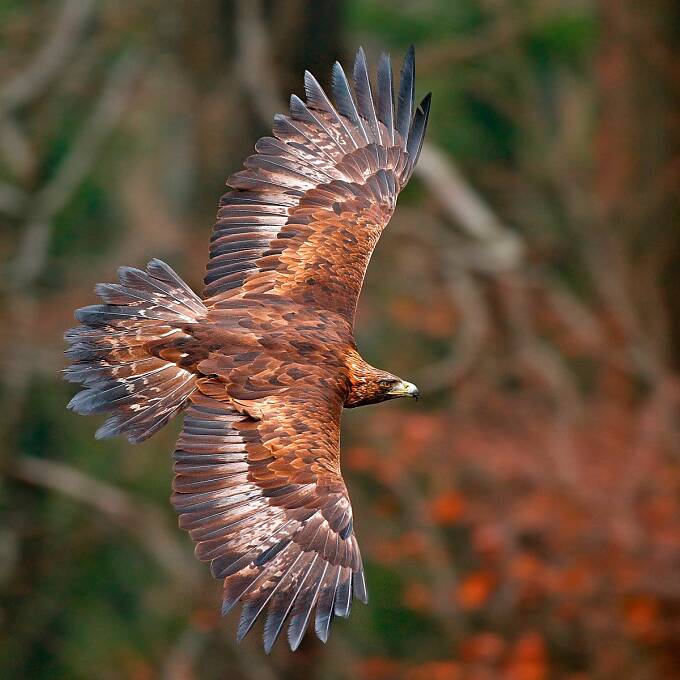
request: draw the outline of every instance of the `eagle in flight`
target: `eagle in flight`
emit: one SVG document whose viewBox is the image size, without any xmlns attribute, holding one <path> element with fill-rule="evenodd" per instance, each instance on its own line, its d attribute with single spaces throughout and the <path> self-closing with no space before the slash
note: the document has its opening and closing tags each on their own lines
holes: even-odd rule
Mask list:
<svg viewBox="0 0 680 680">
<path fill-rule="evenodd" d="M 71 362 L 65 377 L 84 386 L 68 406 L 80 414 L 111 413 L 96 434 L 97 439 L 124 434 L 133 444 L 147 439 L 181 411 L 187 410 L 174 455 L 173 504 L 196 546 L 196 554 L 223 583 L 223 613 L 242 603 L 237 639 L 242 640 L 260 614 L 264 617 L 264 649 L 269 652 L 286 622 L 290 648 L 296 650 L 313 616 L 316 635 L 325 643 L 333 616 L 348 617 L 353 596 L 367 603 L 367 593 L 348 492 L 340 470 L 340 419 L 342 409 L 419 395 L 416 386 L 365 362 L 357 350 L 353 330 L 357 301 L 371 254 L 419 157 L 428 120 L 430 94 L 416 108 L 413 47 L 405 56 L 396 98 L 389 56 L 380 57 L 375 87 L 371 86 L 364 50 L 358 49 L 353 70 L 353 88 L 339 62 L 332 70 L 333 103 L 310 72 L 304 74 L 306 102 L 292 95 L 289 114 L 274 117 L 273 136 L 260 138 L 242 170 L 228 177 L 229 192 L 222 196 L 213 232 L 202 297 L 195 294 L 168 265 L 154 258 L 144 271 L 130 267 L 119 268 L 120 283 L 95 286 L 102 303 L 75 311 L 80 325 L 66 332 Z"/>
</svg>

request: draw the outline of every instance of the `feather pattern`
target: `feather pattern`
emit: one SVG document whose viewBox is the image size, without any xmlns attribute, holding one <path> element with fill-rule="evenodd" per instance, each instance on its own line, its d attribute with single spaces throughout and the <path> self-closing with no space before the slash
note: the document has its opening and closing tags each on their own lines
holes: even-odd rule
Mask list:
<svg viewBox="0 0 680 680">
<path fill-rule="evenodd" d="M 97 439 L 123 434 L 132 442 L 142 441 L 164 426 L 172 416 L 181 411 L 194 387 L 195 375 L 177 362 L 178 349 L 190 338 L 179 326 L 195 324 L 208 312 L 202 302 L 167 264 L 154 259 L 147 265 L 147 272 L 125 266 L 119 270 L 120 284 L 98 284 L 95 290 L 105 303 L 76 310 L 76 318 L 82 325 L 68 331 L 64 338 L 71 344 L 67 354 L 76 361 L 63 372 L 67 380 L 82 383 L 85 389 L 74 396 L 68 407 L 81 414 L 113 413 L 96 434 Z M 166 347 L 166 354 L 152 354 L 147 350 L 160 340 Z"/>
<path fill-rule="evenodd" d="M 352 133 L 351 126 L 345 120 L 343 116 L 339 115 L 335 108 L 322 88 L 314 76 L 309 71 L 305 71 L 304 81 L 305 83 L 305 90 L 308 106 L 323 111 L 329 115 L 329 119 L 336 128 L 343 131 L 343 139 L 350 143 L 355 148 L 359 148 L 354 138 L 356 133 Z"/>
<path fill-rule="evenodd" d="M 204 291 L 211 305 L 218 305 L 223 298 L 253 293 L 274 295 L 340 313 L 352 324 L 359 295 L 370 256 L 395 207 L 397 195 L 411 175 L 424 135 L 430 101 L 426 98 L 414 118 L 413 109 L 415 66 L 413 49 L 407 53 L 402 71 L 397 109 L 395 113 L 391 65 L 386 54 L 379 61 L 377 97 L 373 96 L 364 50 L 358 50 L 353 70 L 354 92 L 340 64 L 333 67 L 332 84 L 335 106 L 311 73 L 305 73 L 306 103 L 292 95 L 290 116 L 276 116 L 273 137 L 263 138 L 256 146 L 257 153 L 247 159 L 244 169 L 227 180 L 237 191 L 223 197 L 214 232 Z"/>
<path fill-rule="evenodd" d="M 359 114 L 347 77 L 343 68 L 339 62 L 335 62 L 332 71 L 332 90 L 336 103 L 339 112 L 349 120 L 351 124 L 359 130 L 365 144 L 370 143 L 370 138 L 367 133 L 366 128 Z"/>
<path fill-rule="evenodd" d="M 332 616 L 328 602 L 335 599 L 338 568 L 346 568 L 345 575 L 355 573 L 363 583 L 363 566 L 350 522 L 351 512 L 346 489 L 335 465 L 339 444 L 339 395 L 332 393 L 330 370 L 327 375 L 317 373 L 318 391 L 315 404 L 318 427 L 302 415 L 309 410 L 309 375 L 299 377 L 283 398 L 267 398 L 259 422 L 239 413 L 225 396 L 223 401 L 205 395 L 219 387 L 215 379 L 201 379 L 188 411 L 175 454 L 174 503 L 183 526 L 197 543 L 196 556 L 210 563 L 214 576 L 225 579 L 224 611 L 231 609 L 239 600 L 243 605 L 237 638 L 241 639 L 248 633 L 259 616 L 266 614 L 265 646 L 270 649 L 290 614 L 289 643 L 295 649 L 299 644 L 316 605 L 323 640 Z M 296 493 L 271 493 L 275 490 L 287 490 L 291 479 L 300 479 Z M 344 549 L 325 552 L 323 546 L 339 543 Z M 226 445 L 232 451 L 226 459 L 221 452 Z M 305 491 L 304 503 L 300 503 L 300 491 Z M 315 449 L 315 455 L 300 452 Z M 325 578 L 329 570 L 335 578 Z M 297 429 L 290 422 L 300 423 Z"/>
<path fill-rule="evenodd" d="M 363 119 L 367 121 L 371 130 L 371 141 L 375 143 L 380 143 L 381 138 L 377 115 L 374 105 L 367 65 L 365 55 L 363 48 L 359 48 L 356 57 L 354 65 L 354 82 L 359 112 Z"/>
<path fill-rule="evenodd" d="M 400 81 L 399 89 L 396 126 L 405 148 L 408 141 L 415 100 L 415 54 L 413 45 L 407 53 L 402 67 Z"/>
<path fill-rule="evenodd" d="M 102 302 L 76 311 L 80 325 L 66 333 L 72 365 L 65 371 L 66 378 L 85 387 L 69 404 L 78 413 L 110 413 L 97 437 L 123 434 L 136 443 L 152 435 L 176 413 L 187 411 L 175 452 L 172 503 L 195 544 L 196 557 L 209 564 L 212 575 L 223 581 L 222 614 L 241 606 L 237 637 L 240 641 L 258 621 L 264 619 L 264 648 L 269 653 L 285 626 L 290 649 L 298 648 L 312 620 L 317 637 L 326 643 L 332 618 L 349 616 L 353 597 L 366 603 L 367 591 L 348 492 L 340 472 L 340 421 L 341 409 L 390 398 L 378 388 L 387 374 L 368 365 L 356 352 L 353 329 L 356 306 L 371 255 L 396 206 L 397 196 L 410 177 L 422 147 L 430 106 L 429 94 L 414 112 L 414 56 L 412 48 L 405 57 L 396 103 L 389 56 L 380 57 L 376 90 L 372 91 L 365 53 L 359 49 L 353 68 L 353 88 L 339 63 L 332 68 L 332 101 L 311 73 L 305 73 L 306 102 L 293 95 L 289 115 L 275 115 L 272 135 L 259 140 L 241 170 L 227 179 L 232 189 L 221 198 L 212 235 L 202 301 L 168 265 L 153 259 L 144 271 L 127 267 L 119 269 L 119 283 L 97 285 Z"/>
<path fill-rule="evenodd" d="M 410 163 L 411 172 L 418 160 L 422 147 L 430 109 L 431 95 L 428 93 L 419 106 L 416 112 L 411 132 L 408 140 L 407 151 L 410 157 L 409 163 Z"/>
<path fill-rule="evenodd" d="M 395 144 L 394 125 L 394 92 L 392 70 L 389 54 L 383 53 L 380 58 L 378 69 L 378 118 L 382 122 L 386 129 L 387 139 L 383 142 L 388 146 L 392 146 Z"/>
</svg>

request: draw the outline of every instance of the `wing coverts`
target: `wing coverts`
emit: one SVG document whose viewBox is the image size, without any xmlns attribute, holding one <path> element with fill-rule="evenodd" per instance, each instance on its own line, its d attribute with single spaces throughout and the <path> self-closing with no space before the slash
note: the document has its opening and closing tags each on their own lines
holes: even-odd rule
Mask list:
<svg viewBox="0 0 680 680">
<path fill-rule="evenodd" d="M 152 435 L 180 410 L 188 409 L 174 456 L 174 506 L 196 545 L 196 556 L 209 564 L 213 576 L 224 581 L 223 613 L 242 604 L 237 639 L 243 639 L 258 618 L 264 619 L 264 643 L 267 653 L 285 628 L 291 649 L 297 649 L 309 625 L 325 643 L 334 616 L 348 617 L 353 597 L 367 602 L 363 565 L 355 536 L 351 504 L 339 466 L 340 415 L 346 398 L 355 308 L 371 254 L 395 207 L 398 194 L 410 178 L 422 147 L 430 106 L 430 94 L 416 108 L 414 51 L 408 50 L 395 94 L 390 57 L 380 56 L 376 82 L 371 84 L 364 51 L 359 50 L 349 79 L 340 64 L 333 65 L 330 98 L 311 73 L 304 73 L 305 102 L 293 94 L 288 115 L 275 116 L 272 136 L 260 139 L 241 170 L 227 180 L 234 190 L 222 196 L 210 246 L 203 301 L 164 263 L 152 259 L 146 271 L 121 267 L 119 284 L 101 284 L 96 288 L 104 303 L 77 310 L 80 325 L 66 334 L 73 363 L 65 377 L 86 387 L 69 404 L 80 413 L 112 413 L 96 436 L 123 434 L 135 443 Z"/>
</svg>

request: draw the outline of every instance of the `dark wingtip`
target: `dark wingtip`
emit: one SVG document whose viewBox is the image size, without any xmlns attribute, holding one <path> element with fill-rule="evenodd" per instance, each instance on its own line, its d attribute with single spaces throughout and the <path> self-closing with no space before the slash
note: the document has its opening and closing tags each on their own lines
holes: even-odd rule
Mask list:
<svg viewBox="0 0 680 680">
<path fill-rule="evenodd" d="M 93 304 L 74 310 L 74 316 L 77 321 L 81 323 L 87 323 L 93 313 L 101 311 L 103 306 L 98 304 Z"/>
<path fill-rule="evenodd" d="M 292 627 L 288 629 L 287 637 L 289 645 L 292 652 L 296 651 L 301 643 L 303 638 L 306 631 L 306 620 L 305 625 L 298 628 L 292 628 Z"/>
<path fill-rule="evenodd" d="M 413 77 L 415 77 L 415 48 L 412 43 L 405 54 L 402 71 L 407 72 Z"/>
<path fill-rule="evenodd" d="M 239 599 L 238 597 L 236 598 L 228 598 L 230 599 L 225 598 L 222 603 L 221 610 L 221 616 L 226 616 L 234 607 L 238 603 Z M 211 573 L 215 578 L 212 568 L 212 563 L 211 566 Z"/>
<path fill-rule="evenodd" d="M 409 131 L 412 121 L 414 104 L 415 88 L 415 49 L 412 44 L 407 51 L 404 60 L 401 70 L 397 105 L 397 129 L 403 141 L 405 147 L 409 136 Z"/>
<path fill-rule="evenodd" d="M 390 55 L 384 52 L 380 56 L 378 64 L 378 85 L 377 90 L 378 116 L 380 120 L 386 127 L 391 143 L 394 144 L 394 98 L 392 69 Z"/>
<path fill-rule="evenodd" d="M 426 129 L 431 105 L 432 93 L 428 92 L 423 98 L 421 102 L 418 107 L 418 111 L 424 116 L 423 135 Z"/>
<path fill-rule="evenodd" d="M 328 640 L 330 627 L 330 622 L 332 618 L 332 614 L 330 614 L 322 619 L 317 619 L 315 622 L 315 632 L 318 639 L 324 644 L 326 644 Z"/>
<path fill-rule="evenodd" d="M 120 424 L 118 418 L 114 417 L 107 419 L 103 425 L 96 430 L 95 435 L 95 439 L 98 440 L 108 439 L 120 434 Z"/>
<path fill-rule="evenodd" d="M 94 409 L 94 400 L 98 393 L 92 389 L 84 389 L 73 396 L 67 405 L 67 409 L 72 410 L 81 415 L 87 415 L 93 413 Z"/>
<path fill-rule="evenodd" d="M 268 631 L 265 622 L 265 629 L 263 635 L 263 641 L 264 651 L 266 655 L 270 654 L 273 647 L 280 631 L 276 629 L 274 633 Z"/>
<path fill-rule="evenodd" d="M 428 93 L 423 99 L 418 107 L 409 135 L 407 147 L 407 151 L 411 157 L 410 162 L 410 173 L 416 165 L 421 152 L 429 118 L 431 99 L 431 93 Z"/>
<path fill-rule="evenodd" d="M 368 71 L 368 67 L 365 52 L 361 46 L 357 51 L 353 69 L 353 74 L 354 86 L 359 113 L 368 123 L 371 134 L 371 141 L 379 142 L 380 138 L 380 134 L 376 109 Z"/>
<path fill-rule="evenodd" d="M 367 61 L 365 52 L 362 46 L 360 46 L 355 54 L 355 58 L 353 66 L 353 75 L 356 81 L 358 73 L 363 71 L 367 73 Z"/>
<path fill-rule="evenodd" d="M 353 579 L 353 594 L 358 600 L 364 604 L 368 604 L 368 594 L 365 579 L 365 575 L 362 568 L 362 570 L 355 573 Z"/>
<path fill-rule="evenodd" d="M 241 643 L 251 629 L 257 617 L 256 615 L 252 617 L 248 604 L 245 604 L 242 609 L 237 630 L 236 639 L 237 643 Z"/>
<path fill-rule="evenodd" d="M 404 60 L 405 67 L 408 64 L 409 69 L 415 77 L 415 47 L 412 43 L 407 50 Z"/>
</svg>

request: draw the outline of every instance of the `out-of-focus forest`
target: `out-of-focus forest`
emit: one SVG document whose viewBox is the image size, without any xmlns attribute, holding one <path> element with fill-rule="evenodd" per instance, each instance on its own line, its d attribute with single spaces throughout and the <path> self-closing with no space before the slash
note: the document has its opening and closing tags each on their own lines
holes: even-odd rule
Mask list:
<svg viewBox="0 0 680 680">
<path fill-rule="evenodd" d="M 4 0 L 0 5 L 0 400 L 0 678 L 240 679 L 573 680 L 680 678 L 680 85 L 677 5 L 667 0 L 364 0 L 217 1 Z M 152 255 L 166 259 L 199 291 L 218 197 L 291 92 L 303 94 L 302 71 L 308 68 L 327 84 L 333 59 L 350 60 L 362 44 L 373 64 L 384 49 L 397 61 L 412 42 L 416 47 L 419 96 L 433 90 L 432 115 L 420 164 L 373 258 L 360 304 L 356 339 L 365 358 L 418 384 L 424 399 L 354 410 L 343 417 L 343 467 L 355 509 L 355 526 L 366 565 L 370 604 L 356 604 L 349 621 L 335 621 L 326 647 L 309 633 L 296 655 L 280 640 L 271 656 L 263 655 L 258 628 L 238 647 L 235 643 L 236 614 L 219 618 L 220 587 L 198 561 L 169 504 L 171 457 L 179 421 L 136 448 L 121 440 L 93 441 L 100 419 L 78 417 L 64 408 L 75 388 L 61 381 L 63 331 L 73 324 L 72 309 L 94 302 L 93 284 L 114 279 L 117 265 L 143 266 Z"/>
</svg>

